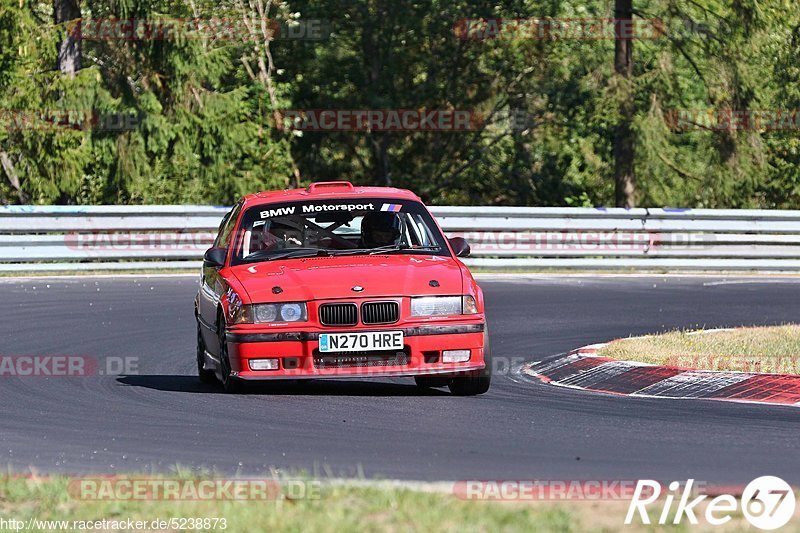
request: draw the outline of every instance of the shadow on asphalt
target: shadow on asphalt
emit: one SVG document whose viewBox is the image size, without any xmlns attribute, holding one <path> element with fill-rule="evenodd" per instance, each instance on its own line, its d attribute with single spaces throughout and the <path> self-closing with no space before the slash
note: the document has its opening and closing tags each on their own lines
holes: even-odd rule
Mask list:
<svg viewBox="0 0 800 533">
<path fill-rule="evenodd" d="M 386 397 L 395 396 L 451 396 L 445 389 L 422 389 L 413 384 L 348 380 L 315 380 L 291 381 L 287 380 L 259 384 L 247 383 L 242 393 L 246 395 L 296 395 L 363 396 Z M 140 387 L 168 392 L 200 393 L 209 394 L 226 394 L 220 384 L 201 384 L 196 376 L 174 375 L 132 375 L 118 377 L 117 382 L 127 386 Z"/>
</svg>

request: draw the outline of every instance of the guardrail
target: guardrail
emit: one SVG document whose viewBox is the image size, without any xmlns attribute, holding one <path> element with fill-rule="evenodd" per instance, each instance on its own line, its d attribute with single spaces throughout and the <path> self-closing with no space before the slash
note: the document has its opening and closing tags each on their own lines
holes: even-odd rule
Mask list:
<svg viewBox="0 0 800 533">
<path fill-rule="evenodd" d="M 472 256 L 466 260 L 469 265 L 501 270 L 514 269 L 711 270 L 800 271 L 800 211 L 581 208 L 450 207 L 431 207 L 448 236 L 462 235 L 472 244 Z M 12 272 L 82 270 L 198 269 L 203 252 L 211 245 L 219 223 L 228 208 L 203 206 L 4 206 L 0 208 L 0 271 Z"/>
</svg>

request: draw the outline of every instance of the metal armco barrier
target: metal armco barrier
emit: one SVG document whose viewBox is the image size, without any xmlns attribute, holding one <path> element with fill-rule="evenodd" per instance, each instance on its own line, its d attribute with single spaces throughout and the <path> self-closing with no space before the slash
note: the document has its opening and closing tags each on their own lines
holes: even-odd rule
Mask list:
<svg viewBox="0 0 800 533">
<path fill-rule="evenodd" d="M 464 236 L 472 245 L 472 256 L 464 261 L 471 265 L 496 270 L 524 269 L 629 270 L 800 271 L 800 211 L 581 208 L 450 207 L 430 208 L 448 236 Z M 201 206 L 0 206 L 0 271 L 24 273 L 32 271 L 172 269 L 198 268 L 203 252 L 211 245 L 220 221 L 228 208 Z"/>
</svg>

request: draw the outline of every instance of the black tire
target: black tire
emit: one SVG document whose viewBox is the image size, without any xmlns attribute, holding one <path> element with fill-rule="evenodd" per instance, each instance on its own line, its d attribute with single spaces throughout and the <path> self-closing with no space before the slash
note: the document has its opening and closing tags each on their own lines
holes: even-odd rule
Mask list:
<svg viewBox="0 0 800 533">
<path fill-rule="evenodd" d="M 204 367 L 205 352 L 206 348 L 202 337 L 201 326 L 198 321 L 197 326 L 197 353 L 196 357 L 198 377 L 201 383 L 208 384 L 217 380 L 213 370 L 206 370 Z"/>
<path fill-rule="evenodd" d="M 219 336 L 220 352 L 219 356 L 222 378 L 222 384 L 226 393 L 238 393 L 243 391 L 243 384 L 235 377 L 231 375 L 232 371 L 228 355 L 227 343 L 225 336 L 225 328 L 224 323 L 220 323 L 218 327 L 219 331 Z"/>
<path fill-rule="evenodd" d="M 414 378 L 416 385 L 420 388 L 435 388 L 444 387 L 448 385 L 451 379 L 446 377 L 430 376 L 415 376 Z"/>
<path fill-rule="evenodd" d="M 472 375 L 461 377 L 456 377 L 451 380 L 448 386 L 451 394 L 459 396 L 472 396 L 486 393 L 489 389 L 491 383 L 492 365 L 491 350 L 490 352 L 488 331 L 484 332 L 484 356 L 485 368 Z"/>
</svg>

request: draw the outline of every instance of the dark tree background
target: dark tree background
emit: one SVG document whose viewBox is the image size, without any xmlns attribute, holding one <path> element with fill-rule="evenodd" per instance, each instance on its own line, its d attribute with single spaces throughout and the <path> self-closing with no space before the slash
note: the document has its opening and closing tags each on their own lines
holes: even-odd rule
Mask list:
<svg viewBox="0 0 800 533">
<path fill-rule="evenodd" d="M 792 0 L 591 1 L 578 3 L 513 0 L 301 0 L 285 2 L 262 0 L 56 0 L 52 1 L 0 0 L 0 203 L 230 203 L 242 193 L 337 179 L 410 188 L 432 203 L 518 205 L 590 205 L 800 208 L 800 83 L 800 13 Z M 488 118 L 479 129 L 466 132 L 298 132 L 279 127 L 283 109 L 468 109 Z M 195 37 L 135 40 L 77 38 L 76 19 L 85 21 L 106 19 L 221 18 L 238 21 L 236 38 Z M 633 19 L 633 39 L 581 38 L 556 32 L 534 35 L 493 34 L 488 25 L 480 38 L 461 38 L 459 20 L 479 18 L 572 20 Z M 783 127 L 735 127 L 735 123 L 710 124 L 709 113 L 753 114 L 771 110 L 788 110 Z M 293 39 L 284 30 L 276 38 L 260 19 L 276 20 L 282 28 L 307 28 L 321 22 L 321 38 Z M 108 118 L 126 116 L 124 128 Z M 92 123 L 80 122 L 80 113 L 88 113 Z"/>
</svg>

